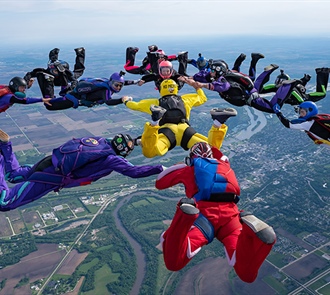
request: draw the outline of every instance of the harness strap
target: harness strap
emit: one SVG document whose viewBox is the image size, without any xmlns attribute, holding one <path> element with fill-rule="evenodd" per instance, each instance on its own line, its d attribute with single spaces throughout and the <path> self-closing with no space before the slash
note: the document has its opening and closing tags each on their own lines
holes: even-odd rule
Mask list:
<svg viewBox="0 0 330 295">
<path fill-rule="evenodd" d="M 194 128 L 189 126 L 190 127 L 186 128 L 183 134 L 181 142 L 181 147 L 185 150 L 189 150 L 188 145 L 189 140 L 191 139 L 193 135 L 197 133 Z"/>
<path fill-rule="evenodd" d="M 167 127 L 162 127 L 164 128 L 160 128 L 158 131 L 159 134 L 163 134 L 167 137 L 170 142 L 170 145 L 169 150 L 173 149 L 176 145 L 176 140 L 174 132 L 169 128 Z"/>
<path fill-rule="evenodd" d="M 201 212 L 196 220 L 195 219 L 194 226 L 195 226 L 199 229 L 208 241 L 208 244 L 211 243 L 214 238 L 214 228 L 213 226 L 207 218 L 206 218 Z"/>
<path fill-rule="evenodd" d="M 210 198 L 206 201 L 217 202 L 234 202 L 236 205 L 239 201 L 239 197 L 236 195 L 232 193 L 211 193 Z"/>
</svg>

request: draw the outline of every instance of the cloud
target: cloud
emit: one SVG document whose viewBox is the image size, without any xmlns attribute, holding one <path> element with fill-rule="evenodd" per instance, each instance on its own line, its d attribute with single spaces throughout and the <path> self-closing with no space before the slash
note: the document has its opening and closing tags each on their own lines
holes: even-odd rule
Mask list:
<svg viewBox="0 0 330 295">
<path fill-rule="evenodd" d="M 248 35 L 284 35 L 299 36 L 327 33 L 329 26 L 329 19 L 327 15 L 330 8 L 330 1 L 302 1 L 298 0 L 286 1 L 250 1 L 246 0 L 214 1 L 173 0 L 163 1 L 147 0 L 143 1 L 125 0 L 111 1 L 103 0 L 90 1 L 72 0 L 68 1 L 56 0 L 35 1 L 22 0 L 18 1 L 0 1 L 2 5 L 0 16 L 3 22 L 8 24 L 3 33 L 10 43 L 19 40 L 29 42 L 52 40 L 56 38 L 69 41 L 78 41 L 102 39 L 113 40 L 154 36 L 164 36 L 168 37 L 189 36 Z"/>
</svg>

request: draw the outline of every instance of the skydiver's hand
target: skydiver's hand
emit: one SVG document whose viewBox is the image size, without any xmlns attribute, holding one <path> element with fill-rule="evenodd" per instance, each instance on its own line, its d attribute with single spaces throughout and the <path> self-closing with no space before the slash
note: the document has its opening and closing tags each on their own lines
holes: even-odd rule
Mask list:
<svg viewBox="0 0 330 295">
<path fill-rule="evenodd" d="M 281 113 L 280 112 L 281 108 L 280 108 L 279 104 L 275 104 L 273 107 L 273 110 L 275 114 Z"/>
<path fill-rule="evenodd" d="M 138 86 L 142 86 L 145 82 L 144 80 L 140 80 L 138 83 Z"/>
<path fill-rule="evenodd" d="M 51 98 L 42 98 L 42 102 L 47 105 L 50 106 L 51 106 L 53 105 L 49 102 L 53 99 Z"/>
<path fill-rule="evenodd" d="M 122 97 L 122 101 L 126 106 L 126 104 L 128 101 L 132 101 L 134 99 L 130 96 L 124 96 Z"/>
<path fill-rule="evenodd" d="M 28 89 L 31 88 L 32 84 L 33 86 L 34 80 L 33 78 L 30 78 L 27 84 L 27 87 Z"/>
</svg>

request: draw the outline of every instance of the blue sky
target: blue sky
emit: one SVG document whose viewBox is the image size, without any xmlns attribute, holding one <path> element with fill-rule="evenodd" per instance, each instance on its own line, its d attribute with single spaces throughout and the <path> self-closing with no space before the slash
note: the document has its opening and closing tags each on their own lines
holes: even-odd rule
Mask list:
<svg viewBox="0 0 330 295">
<path fill-rule="evenodd" d="M 103 40 L 114 42 L 121 40 L 150 38 L 157 36 L 189 37 L 206 35 L 258 35 L 329 36 L 330 18 L 330 0 L 312 1 L 297 0 L 287 1 L 278 0 L 272 1 L 267 0 L 253 1 L 243 0 L 239 1 L 235 0 L 200 1 L 188 0 L 175 1 L 169 0 L 165 1 L 149 0 L 140 1 L 130 0 L 98 0 L 83 1 L 75 0 L 14 0 L 6 1 L 0 0 L 1 7 L 0 18 L 2 22 L 2 30 L 3 39 L 9 44 L 47 42 L 81 42 Z"/>
</svg>

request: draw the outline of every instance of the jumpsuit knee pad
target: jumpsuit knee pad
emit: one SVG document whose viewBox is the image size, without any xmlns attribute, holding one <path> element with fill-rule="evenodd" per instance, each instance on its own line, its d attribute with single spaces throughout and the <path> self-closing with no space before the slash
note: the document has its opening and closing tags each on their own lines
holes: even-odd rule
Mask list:
<svg viewBox="0 0 330 295">
<path fill-rule="evenodd" d="M 246 212 L 241 212 L 240 214 L 240 218 L 242 223 L 247 225 L 256 235 L 261 241 L 267 244 L 273 244 L 276 240 L 276 235 L 272 227 L 267 224 L 250 213 Z"/>
</svg>

